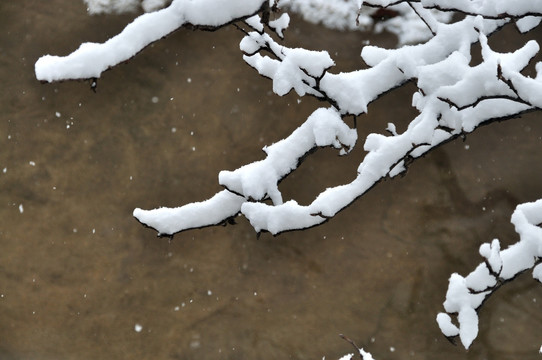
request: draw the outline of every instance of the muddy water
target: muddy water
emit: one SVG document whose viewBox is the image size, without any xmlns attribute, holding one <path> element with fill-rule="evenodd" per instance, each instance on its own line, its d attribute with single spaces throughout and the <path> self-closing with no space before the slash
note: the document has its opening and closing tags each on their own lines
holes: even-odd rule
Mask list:
<svg viewBox="0 0 542 360">
<path fill-rule="evenodd" d="M 481 311 L 481 335 L 468 352 L 442 338 L 434 320 L 444 298 L 449 275 L 455 271 L 466 274 L 478 264 L 477 247 L 498 235 L 506 244 L 517 240 L 508 218 L 517 203 L 534 200 L 541 194 L 539 183 L 542 173 L 538 154 L 542 141 L 542 128 L 535 115 L 482 128 L 463 141 L 452 142 L 412 165 L 407 177 L 384 182 L 331 221 L 319 227 L 274 237 L 265 234 L 258 239 L 242 217 L 235 226 L 190 231 L 178 235 L 172 240 L 156 238 L 154 232 L 139 225 L 130 215 L 134 207 L 174 206 L 206 198 L 218 191 L 217 173 L 262 158 L 261 147 L 288 135 L 319 105 L 316 101 L 291 95 L 281 98 L 270 93 L 271 83 L 243 64 L 237 45 L 242 35 L 232 27 L 210 34 L 182 30 L 142 52 L 130 62 L 104 74 L 94 94 L 85 81 L 42 85 L 33 78 L 33 63 L 42 54 L 67 54 L 84 41 L 102 41 L 119 32 L 131 16 L 88 17 L 79 1 L 22 1 L 0 3 L 0 171 L 0 359 L 306 359 L 337 358 L 353 349 L 337 335 L 343 332 L 381 359 L 535 359 L 542 340 L 542 288 L 526 274 L 499 290 Z M 280 185 L 285 196 L 306 203 L 323 188 L 350 180 L 363 154 L 360 146 L 349 158 L 338 158 L 333 150 L 319 150 Z M 342 69 L 360 67 L 360 43 L 367 38 L 361 34 L 344 34 L 299 23 L 289 34 L 291 43 L 330 49 Z M 383 129 L 390 120 L 402 128 L 415 113 L 409 109 L 411 87 L 380 98 L 358 124 L 360 135 Z M 393 37 L 371 37 L 370 42 L 393 46 Z"/>
</svg>

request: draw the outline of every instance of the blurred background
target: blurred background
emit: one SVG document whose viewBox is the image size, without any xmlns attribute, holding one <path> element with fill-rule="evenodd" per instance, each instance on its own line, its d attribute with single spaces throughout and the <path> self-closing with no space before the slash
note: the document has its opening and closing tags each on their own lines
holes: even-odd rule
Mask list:
<svg viewBox="0 0 542 360">
<path fill-rule="evenodd" d="M 497 236 L 505 246 L 518 240 L 509 219 L 517 204 L 540 198 L 542 127 L 538 113 L 480 128 L 463 140 L 451 142 L 412 164 L 406 176 L 384 181 L 329 222 L 313 229 L 257 238 L 245 218 L 239 216 L 237 224 L 178 233 L 171 241 L 140 225 L 131 215 L 134 207 L 176 206 L 208 198 L 221 189 L 216 174 L 265 157 L 261 148 L 287 136 L 323 103 L 291 94 L 281 98 L 272 93 L 272 84 L 243 62 L 238 46 L 243 34 L 232 26 L 210 33 L 182 29 L 142 51 L 135 58 L 103 74 L 95 94 L 86 80 L 41 85 L 34 77 L 34 63 L 42 54 L 67 55 L 83 42 L 102 42 L 121 31 L 137 14 L 88 16 L 82 1 L 24 0 L 0 3 L 0 299 L 0 359 L 323 359 L 334 359 L 355 350 L 337 334 L 345 334 L 379 359 L 536 359 L 542 340 L 542 288 L 528 272 L 500 289 L 480 310 L 480 335 L 468 352 L 443 338 L 434 319 L 442 309 L 450 273 L 468 274 L 482 261 L 477 248 Z M 417 113 L 410 107 L 413 83 L 379 98 L 357 122 L 360 141 L 351 155 L 339 158 L 333 149 L 320 149 L 280 184 L 284 197 L 306 204 L 327 187 L 351 181 L 363 156 L 363 139 L 369 132 L 383 132 L 388 122 L 394 122 L 400 132 Z M 286 34 L 288 45 L 328 51 L 337 63 L 336 71 L 357 69 L 364 66 L 359 55 L 364 42 L 392 48 L 398 43 L 393 35 L 333 31 L 295 19 Z M 520 47 L 526 40 L 507 27 L 491 42 L 498 49 Z"/>
</svg>

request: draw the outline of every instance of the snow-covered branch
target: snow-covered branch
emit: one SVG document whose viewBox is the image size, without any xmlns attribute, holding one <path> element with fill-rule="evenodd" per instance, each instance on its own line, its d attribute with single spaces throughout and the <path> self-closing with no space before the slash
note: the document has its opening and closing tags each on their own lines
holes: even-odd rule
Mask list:
<svg viewBox="0 0 542 360">
<path fill-rule="evenodd" d="M 223 190 L 208 200 L 198 203 L 193 203 L 177 208 L 162 208 L 150 210 L 135 209 L 133 215 L 142 223 L 157 230 L 160 235 L 171 235 L 184 230 L 223 223 L 227 219 L 237 215 L 246 201 L 260 201 L 270 198 L 274 204 L 282 204 L 282 197 L 278 187 L 278 182 L 289 173 L 297 168 L 301 158 L 314 148 L 332 146 L 340 150 L 342 156 L 351 150 L 357 140 L 357 133 L 343 122 L 336 110 L 320 108 L 313 113 L 302 126 L 297 129 L 287 138 L 264 149 L 268 156 L 265 160 L 246 165 L 234 171 L 222 171 L 219 175 L 219 183 L 231 191 Z"/>
<path fill-rule="evenodd" d="M 446 313 L 439 313 L 437 317 L 438 325 L 445 336 L 450 337 L 459 336 L 463 345 L 468 348 L 477 336 L 478 332 L 478 319 L 477 310 L 490 295 L 501 286 L 526 270 L 533 269 L 533 277 L 542 283 L 542 230 L 539 226 L 542 222 L 542 199 L 535 202 L 518 205 L 512 216 L 511 221 L 520 237 L 518 242 L 504 250 L 500 250 L 500 243 L 496 238 L 492 242 L 481 245 L 479 251 L 484 260 L 475 270 L 465 277 L 455 273 L 449 278 L 449 285 L 444 306 Z M 456 314 L 458 325 L 453 323 L 450 314 Z"/>
<path fill-rule="evenodd" d="M 183 26 L 192 26 L 204 29 L 215 29 L 236 20 L 252 16 L 268 4 L 268 0 L 245 0 L 241 1 L 223 0 L 205 0 L 193 1 L 175 0 L 167 8 L 154 12 L 146 13 L 138 17 L 119 34 L 104 43 L 84 43 L 74 52 L 64 57 L 48 55 L 42 57 L 35 63 L 35 72 L 38 80 L 50 82 L 63 80 L 99 78 L 103 72 L 131 58 L 148 45 L 164 37 Z"/>
</svg>

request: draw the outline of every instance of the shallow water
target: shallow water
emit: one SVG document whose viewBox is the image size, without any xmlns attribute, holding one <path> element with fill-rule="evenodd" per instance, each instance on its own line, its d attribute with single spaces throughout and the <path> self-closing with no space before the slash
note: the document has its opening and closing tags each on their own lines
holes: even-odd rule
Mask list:
<svg viewBox="0 0 542 360">
<path fill-rule="evenodd" d="M 286 136 L 320 105 L 316 100 L 290 95 L 280 98 L 270 93 L 272 83 L 244 64 L 237 46 L 242 34 L 233 28 L 207 33 L 182 30 L 148 48 L 126 64 L 105 73 L 93 94 L 87 82 L 41 84 L 33 77 L 33 64 L 42 54 L 67 54 L 84 41 L 102 41 L 119 32 L 132 16 L 87 16 L 81 2 L 23 0 L 0 3 L 0 109 L 0 189 L 0 359 L 322 359 L 334 359 L 354 349 L 337 335 L 343 333 L 381 359 L 535 359 L 542 341 L 542 287 L 527 273 L 501 289 L 482 307 L 480 335 L 469 351 L 449 343 L 439 332 L 434 318 L 441 309 L 450 273 L 468 274 L 481 260 L 477 254 L 478 245 L 499 236 L 506 245 L 518 239 L 508 219 L 517 203 L 538 199 L 542 172 L 539 159 L 542 131 L 538 114 L 481 128 L 466 138 L 443 146 L 411 166 L 407 177 L 384 181 L 324 226 L 273 237 L 265 233 L 258 239 L 243 217 L 235 226 L 209 228 L 177 234 L 171 242 L 142 227 L 130 216 L 134 207 L 174 206 L 207 198 L 219 190 L 217 172 L 263 158 L 262 147 Z M 299 169 L 280 184 L 285 197 L 305 203 L 325 187 L 351 180 L 363 153 L 360 145 L 351 156 L 339 159 L 331 149 L 315 152 Z M 360 67 L 359 51 L 366 34 L 345 34 L 300 23 L 288 33 L 290 43 L 329 49 L 342 70 Z M 359 135 L 382 130 L 390 120 L 403 127 L 416 114 L 409 106 L 412 86 L 392 92 L 373 104 L 367 117 L 358 119 Z M 393 47 L 394 38 L 384 35 L 370 38 L 371 42 Z"/>
</svg>

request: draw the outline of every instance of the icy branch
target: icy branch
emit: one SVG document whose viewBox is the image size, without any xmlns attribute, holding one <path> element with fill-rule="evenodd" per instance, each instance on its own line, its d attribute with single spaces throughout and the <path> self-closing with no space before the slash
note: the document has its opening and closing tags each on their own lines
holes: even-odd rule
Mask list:
<svg viewBox="0 0 542 360">
<path fill-rule="evenodd" d="M 478 319 L 477 310 L 492 293 L 505 283 L 512 280 L 521 273 L 529 269 L 533 269 L 533 277 L 542 283 L 542 268 L 541 264 L 542 252 L 542 230 L 539 226 L 542 221 L 542 199 L 535 202 L 518 205 L 512 216 L 511 221 L 520 237 L 519 242 L 501 251 L 499 241 L 495 239 L 491 244 L 487 243 L 480 246 L 480 253 L 486 260 L 466 277 L 453 273 L 449 280 L 449 285 L 444 306 L 446 313 L 439 313 L 437 317 L 438 325 L 445 336 L 450 337 L 459 336 L 463 345 L 468 348 L 477 336 L 478 332 Z M 457 316 L 458 325 L 453 324 L 451 315 Z"/>
</svg>

